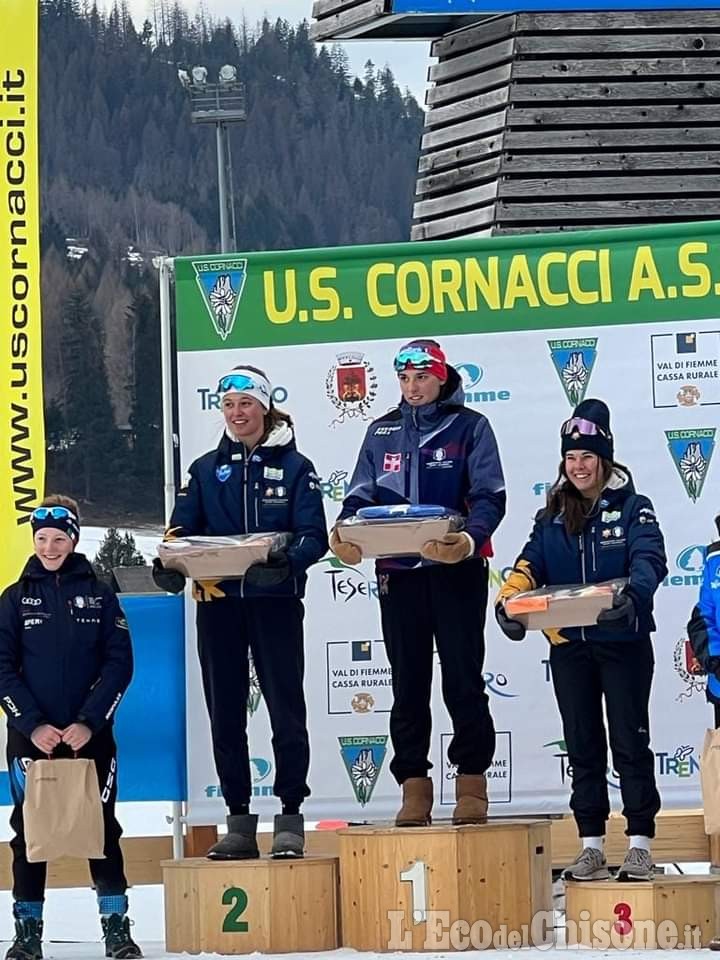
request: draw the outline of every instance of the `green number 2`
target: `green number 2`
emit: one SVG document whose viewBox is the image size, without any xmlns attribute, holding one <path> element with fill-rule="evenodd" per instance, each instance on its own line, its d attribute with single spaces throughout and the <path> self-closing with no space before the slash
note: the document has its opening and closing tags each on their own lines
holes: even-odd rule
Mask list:
<svg viewBox="0 0 720 960">
<path fill-rule="evenodd" d="M 248 901 L 247 893 L 242 888 L 228 888 L 223 893 L 221 902 L 225 905 L 233 904 L 225 917 L 222 928 L 222 932 L 227 933 L 236 933 L 247 932 L 249 927 L 248 922 L 238 920 L 247 907 Z"/>
</svg>

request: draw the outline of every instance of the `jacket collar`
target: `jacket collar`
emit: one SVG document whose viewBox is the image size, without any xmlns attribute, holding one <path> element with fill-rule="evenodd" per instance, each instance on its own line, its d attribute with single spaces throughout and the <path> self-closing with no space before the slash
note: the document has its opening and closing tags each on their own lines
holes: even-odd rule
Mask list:
<svg viewBox="0 0 720 960">
<path fill-rule="evenodd" d="M 263 458 L 270 455 L 290 450 L 295 449 L 295 440 L 293 428 L 288 424 L 283 422 L 277 424 L 261 444 L 255 447 L 252 451 L 248 451 L 246 447 L 241 441 L 233 440 L 225 430 L 218 446 L 218 460 L 227 462 L 228 460 L 243 461 L 249 458 L 249 454 Z"/>
<path fill-rule="evenodd" d="M 20 578 L 38 581 L 47 578 L 58 576 L 64 579 L 91 577 L 96 576 L 92 566 L 84 554 L 73 552 L 66 559 L 58 571 L 47 571 L 36 555 L 31 556 L 26 563 Z"/>
<path fill-rule="evenodd" d="M 455 412 L 465 405 L 465 393 L 460 375 L 452 366 L 448 365 L 448 378 L 442 388 L 438 399 L 432 403 L 417 407 L 411 407 L 403 398 L 398 406 L 404 420 L 410 422 L 422 432 L 435 428 L 450 413 Z"/>
</svg>

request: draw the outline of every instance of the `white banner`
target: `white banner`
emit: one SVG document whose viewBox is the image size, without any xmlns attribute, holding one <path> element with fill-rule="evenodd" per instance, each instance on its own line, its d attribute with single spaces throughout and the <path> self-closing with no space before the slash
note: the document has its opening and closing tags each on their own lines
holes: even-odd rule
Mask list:
<svg viewBox="0 0 720 960">
<path fill-rule="evenodd" d="M 689 673 L 685 626 L 698 592 L 704 546 L 713 537 L 719 464 L 713 454 L 720 390 L 718 375 L 720 321 L 696 321 L 492 334 L 439 336 L 449 361 L 463 373 L 469 405 L 489 417 L 499 443 L 507 481 L 508 513 L 494 539 L 495 555 L 491 570 L 491 606 L 504 572 L 523 545 L 559 464 L 559 428 L 578 396 L 601 397 L 610 405 L 617 459 L 631 469 L 637 489 L 653 499 L 666 540 L 669 576 L 656 595 L 656 671 L 651 707 L 651 734 L 658 782 L 665 807 L 699 807 L 699 757 L 705 726 L 712 721 L 702 683 Z M 385 819 L 397 812 L 399 792 L 389 771 L 390 671 L 382 644 L 372 563 L 349 569 L 329 556 L 311 570 L 306 601 L 306 682 L 312 758 L 310 780 L 312 795 L 304 808 L 307 818 Z M 321 476 L 329 526 L 337 516 L 367 423 L 398 402 L 399 393 L 391 359 L 402 340 L 242 350 L 189 351 L 178 353 L 182 468 L 218 442 L 223 422 L 214 388 L 218 377 L 240 361 L 265 368 L 276 387 L 276 403 L 295 417 L 298 448 L 313 460 Z M 550 682 L 547 641 L 537 632 L 514 644 L 496 628 L 490 605 L 486 635 L 486 680 L 498 736 L 496 758 L 488 777 L 492 814 L 567 812 L 569 774 L 560 721 Z M 220 822 L 225 812 L 217 783 L 191 628 L 188 657 L 189 817 L 192 822 Z M 252 808 L 267 816 L 279 809 L 271 790 L 274 773 L 267 710 L 259 696 L 248 719 L 256 797 Z M 437 665 L 433 696 L 432 773 L 436 781 L 435 817 L 448 815 L 453 803 L 453 770 L 445 755 L 452 726 L 442 703 Z M 350 368 L 366 397 L 364 404 L 346 404 L 339 398 Z M 609 761 L 608 780 L 613 807 L 620 807 L 617 778 Z M 633 671 L 632 646 L 627 646 L 628 670 Z"/>
</svg>

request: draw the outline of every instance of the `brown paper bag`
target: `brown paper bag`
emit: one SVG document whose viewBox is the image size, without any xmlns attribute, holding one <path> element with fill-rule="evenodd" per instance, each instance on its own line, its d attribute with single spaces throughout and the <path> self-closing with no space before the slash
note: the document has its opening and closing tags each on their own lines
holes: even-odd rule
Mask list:
<svg viewBox="0 0 720 960">
<path fill-rule="evenodd" d="M 708 835 L 720 833 L 720 729 L 707 729 L 705 737 L 701 759 L 701 783 L 703 802 L 705 826 L 705 831 Z"/>
<path fill-rule="evenodd" d="M 104 859 L 104 827 L 102 806 L 95 763 L 88 759 L 50 759 L 33 761 L 28 765 L 23 812 L 28 862 L 49 862 L 64 856 L 92 859 Z"/>
</svg>

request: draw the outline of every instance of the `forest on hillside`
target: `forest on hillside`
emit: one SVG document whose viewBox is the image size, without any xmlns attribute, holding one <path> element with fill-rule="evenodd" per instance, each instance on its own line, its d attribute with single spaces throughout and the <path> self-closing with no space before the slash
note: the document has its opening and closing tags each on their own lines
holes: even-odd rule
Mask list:
<svg viewBox="0 0 720 960">
<path fill-rule="evenodd" d="M 40 131 L 41 233 L 45 387 L 48 458 L 47 489 L 61 489 L 82 499 L 85 518 L 101 520 L 113 514 L 141 520 L 161 518 L 160 372 L 156 256 L 218 250 L 217 163 L 213 128 L 190 124 L 190 102 L 178 78 L 178 70 L 204 63 L 211 77 L 226 63 L 236 66 L 246 91 L 247 121 L 231 125 L 234 248 L 242 251 L 395 241 L 407 239 L 423 114 L 410 92 L 399 90 L 391 71 L 367 64 L 362 78 L 351 77 L 342 47 L 318 47 L 309 40 L 308 24 L 217 22 L 201 12 L 191 16 L 178 1 L 155 0 L 150 18 L 135 25 L 124 2 L 115 2 L 107 14 L 90 0 L 40 0 Z"/>
</svg>

